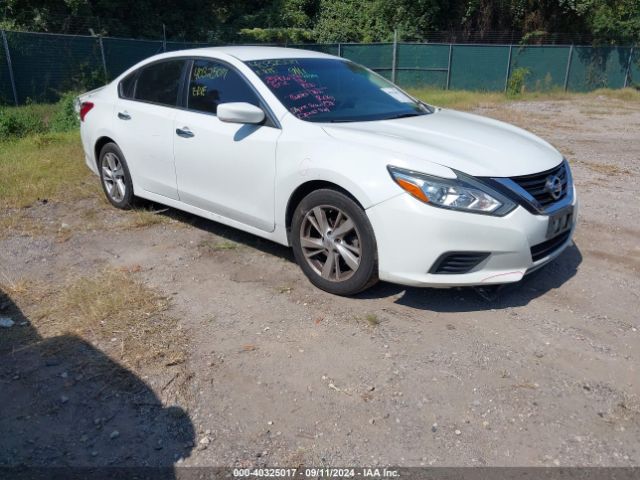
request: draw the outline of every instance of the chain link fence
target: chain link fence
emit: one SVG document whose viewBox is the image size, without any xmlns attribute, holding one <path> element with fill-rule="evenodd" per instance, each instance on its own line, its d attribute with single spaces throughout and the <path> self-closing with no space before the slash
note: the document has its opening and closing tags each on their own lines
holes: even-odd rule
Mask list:
<svg viewBox="0 0 640 480">
<path fill-rule="evenodd" d="M 346 43 L 287 45 L 338 55 L 369 67 L 406 88 L 433 87 L 437 88 L 491 91 L 505 91 L 513 71 L 525 68 L 524 85 L 527 90 L 565 89 L 571 91 L 587 91 L 602 87 L 617 88 L 640 84 L 640 47 L 609 46 L 603 47 L 543 45 L 494 45 L 415 43 L 391 43 L 359 44 Z M 138 61 L 161 52 L 208 46 L 208 44 L 86 36 L 0 31 L 0 103 L 5 105 L 55 101 L 64 92 L 94 88 L 111 80 Z"/>
</svg>

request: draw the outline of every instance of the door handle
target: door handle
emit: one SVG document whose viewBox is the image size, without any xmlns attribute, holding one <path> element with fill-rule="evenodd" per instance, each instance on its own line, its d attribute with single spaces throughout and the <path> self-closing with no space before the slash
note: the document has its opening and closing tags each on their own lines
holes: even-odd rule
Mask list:
<svg viewBox="0 0 640 480">
<path fill-rule="evenodd" d="M 131 116 L 126 112 L 118 112 L 118 114 L 117 115 L 119 119 L 124 120 L 130 120 L 131 118 Z"/>
<path fill-rule="evenodd" d="M 181 137 L 185 138 L 189 138 L 194 137 L 194 133 L 187 127 L 182 127 L 184 128 L 177 128 L 176 130 L 176 134 Z"/>
</svg>

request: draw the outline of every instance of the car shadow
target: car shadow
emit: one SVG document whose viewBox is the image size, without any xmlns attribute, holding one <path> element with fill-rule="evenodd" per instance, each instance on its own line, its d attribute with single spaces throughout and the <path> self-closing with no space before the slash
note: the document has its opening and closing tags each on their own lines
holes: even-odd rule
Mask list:
<svg viewBox="0 0 640 480">
<path fill-rule="evenodd" d="M 194 427 L 187 413 L 178 406 L 163 407 L 161 401 L 144 381 L 81 338 L 72 334 L 42 338 L 28 319 L 5 291 L 0 290 L 0 315 L 5 326 L 0 327 L 0 478 L 75 478 L 80 473 L 86 473 L 88 478 L 106 478 L 117 467 L 121 473 L 153 469 L 153 478 L 168 479 L 175 478 L 174 462 L 190 455 L 195 439 Z"/>
<path fill-rule="evenodd" d="M 289 261 L 295 264 L 295 259 L 292 250 L 289 248 L 274 242 L 220 223 L 183 211 L 172 208 L 168 208 L 158 204 L 153 204 L 153 209 L 162 211 L 161 214 L 179 222 L 188 224 L 198 229 L 221 237 L 229 241 L 239 243 L 259 250 L 263 252 Z"/>
<path fill-rule="evenodd" d="M 551 290 L 558 288 L 575 276 L 582 261 L 582 255 L 577 245 L 573 243 L 557 258 L 540 269 L 527 275 L 520 282 L 496 286 L 440 288 L 416 288 L 382 282 L 352 298 L 371 299 L 397 296 L 395 303 L 416 309 L 443 312 L 467 312 L 523 306 Z M 187 223 L 199 229 L 222 237 L 228 240 L 246 245 L 266 253 L 296 263 L 292 249 L 234 228 L 181 211 L 170 208 L 164 214 L 175 220 Z"/>
<path fill-rule="evenodd" d="M 577 245 L 572 243 L 562 254 L 547 265 L 525 276 L 520 282 L 500 285 L 482 287 L 424 288 L 405 287 L 398 285 L 382 282 L 357 296 L 357 298 L 378 298 L 394 296 L 398 296 L 394 303 L 421 310 L 428 310 L 438 312 L 470 312 L 488 310 L 497 310 L 528 305 L 533 300 L 561 286 L 570 279 L 575 276 L 582 261 L 582 255 Z"/>
</svg>

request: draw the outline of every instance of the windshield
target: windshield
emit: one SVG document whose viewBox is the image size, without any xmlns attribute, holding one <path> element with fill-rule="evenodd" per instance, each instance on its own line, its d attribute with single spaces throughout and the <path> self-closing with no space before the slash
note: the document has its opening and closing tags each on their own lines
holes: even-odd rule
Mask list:
<svg viewBox="0 0 640 480">
<path fill-rule="evenodd" d="M 314 122 L 347 122 L 380 120 L 422 115 L 430 113 L 428 107 L 416 101 L 405 94 L 389 81 L 361 66 L 345 60 L 326 58 L 297 58 L 250 61 L 246 62 L 289 111 L 299 119 Z"/>
</svg>

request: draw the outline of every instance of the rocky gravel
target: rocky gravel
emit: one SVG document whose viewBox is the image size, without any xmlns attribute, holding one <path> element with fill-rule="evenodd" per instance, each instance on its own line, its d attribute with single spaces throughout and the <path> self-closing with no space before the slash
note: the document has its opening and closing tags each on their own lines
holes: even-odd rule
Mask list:
<svg viewBox="0 0 640 480">
<path fill-rule="evenodd" d="M 81 358 L 97 356 L 108 364 L 94 344 L 90 349 L 81 338 L 52 347 L 59 339 L 40 338 L 35 349 L 4 353 L 0 358 L 0 390 L 26 400 L 19 405 L 1 392 L 0 432 L 10 428 L 16 436 L 0 438 L 0 464 L 108 464 L 126 457 L 129 464 L 175 464 L 193 466 L 293 466 L 297 465 L 504 466 L 640 466 L 640 301 L 640 208 L 637 202 L 640 180 L 640 110 L 604 97 L 597 106 L 588 100 L 520 102 L 479 109 L 482 114 L 509 120 L 542 135 L 565 153 L 572 166 L 580 202 L 579 221 L 574 244 L 555 262 L 515 284 L 496 289 L 414 289 L 383 283 L 354 298 L 335 297 L 315 289 L 305 279 L 288 249 L 234 230 L 172 210 L 162 213 L 169 221 L 146 227 L 110 231 L 81 229 L 62 242 L 48 236 L 7 235 L 0 240 L 0 270 L 9 277 L 56 283 L 71 273 L 85 273 L 108 267 L 129 269 L 141 282 L 170 298 L 170 313 L 189 334 L 190 396 L 177 406 L 167 402 L 160 383 L 142 371 L 126 371 L 127 383 L 93 385 L 82 378 Z M 39 320 L 11 305 L 3 310 L 0 335 L 25 323 L 37 330 Z M 64 207 L 44 204 L 32 208 L 47 222 Z M 72 233 L 81 216 L 64 216 Z M 103 403 L 92 402 L 98 391 L 111 393 Z M 47 367 L 46 360 L 64 355 L 65 360 Z"/>
</svg>

